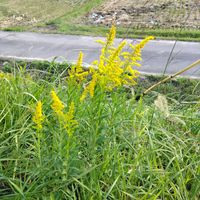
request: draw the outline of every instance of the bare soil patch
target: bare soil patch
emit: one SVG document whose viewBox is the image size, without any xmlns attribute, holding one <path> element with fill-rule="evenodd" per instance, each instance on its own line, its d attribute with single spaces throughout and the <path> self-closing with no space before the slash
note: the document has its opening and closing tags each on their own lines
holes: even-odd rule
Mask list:
<svg viewBox="0 0 200 200">
<path fill-rule="evenodd" d="M 110 25 L 114 18 L 117 25 L 125 26 L 130 25 L 134 27 L 141 27 L 150 28 L 154 27 L 167 28 L 181 28 L 179 27 L 198 29 L 200 28 L 200 0 L 138 0 L 111 0 L 109 1 L 105 1 L 103 5 L 96 9 L 92 10 L 87 16 L 87 23 L 91 24 L 95 24 Z"/>
<path fill-rule="evenodd" d="M 70 1 L 62 0 L 9 0 L 0 0 L 0 29 L 17 26 L 31 26 L 29 27 L 36 25 L 40 23 L 45 23 L 51 20 L 59 17 L 64 15 L 66 12 L 70 11 L 72 6 L 69 2 Z"/>
<path fill-rule="evenodd" d="M 0 28 L 4 29 L 5 28 L 13 26 L 26 26 L 35 24 L 39 21 L 35 18 L 30 18 L 30 17 L 23 14 L 22 15 L 18 14 L 20 15 L 14 15 L 7 17 L 3 18 L 5 19 L 0 20 Z"/>
</svg>

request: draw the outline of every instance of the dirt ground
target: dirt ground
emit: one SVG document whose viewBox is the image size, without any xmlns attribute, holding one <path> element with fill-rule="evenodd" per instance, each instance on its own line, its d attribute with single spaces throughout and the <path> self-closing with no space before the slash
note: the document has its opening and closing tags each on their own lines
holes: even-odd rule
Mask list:
<svg viewBox="0 0 200 200">
<path fill-rule="evenodd" d="M 154 27 L 163 28 L 178 28 L 182 27 L 190 29 L 200 29 L 200 0 L 104 0 L 104 2 L 96 8 L 92 10 L 84 16 L 80 16 L 74 19 L 73 23 L 103 25 L 109 26 L 114 19 L 117 25 L 123 26 L 142 27 L 150 28 Z M 28 0 L 0 0 L 0 29 L 16 26 L 28 26 L 32 27 L 42 23 L 47 25 L 41 29 L 53 30 L 57 27 L 51 24 L 49 26 L 48 22 L 63 16 L 72 9 L 74 2 L 78 4 L 81 2 L 87 2 L 90 0 Z"/>
<path fill-rule="evenodd" d="M 176 28 L 184 27 L 185 28 L 200 29 L 200 0 L 111 0 L 109 1 L 105 1 L 103 5 L 89 13 L 87 16 L 87 23 L 91 24 L 95 24 L 110 25 L 114 18 L 117 25 L 125 26 L 130 25 L 134 27 L 145 27 Z"/>
<path fill-rule="evenodd" d="M 35 25 L 39 23 L 43 23 L 47 22 L 52 19 L 54 19 L 63 15 L 71 9 L 70 4 L 65 1 L 67 0 L 0 0 L 0 29 L 3 29 L 8 27 L 17 26 L 30 26 Z"/>
</svg>

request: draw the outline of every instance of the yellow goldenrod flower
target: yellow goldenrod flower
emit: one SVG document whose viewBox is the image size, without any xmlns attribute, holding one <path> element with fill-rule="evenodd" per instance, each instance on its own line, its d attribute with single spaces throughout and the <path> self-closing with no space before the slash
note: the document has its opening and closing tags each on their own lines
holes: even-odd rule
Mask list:
<svg viewBox="0 0 200 200">
<path fill-rule="evenodd" d="M 145 48 L 144 47 L 150 40 L 154 40 L 156 38 L 153 36 L 149 36 L 147 37 L 143 40 L 142 41 L 140 44 L 141 46 L 141 48 Z"/>
<path fill-rule="evenodd" d="M 150 37 L 147 37 L 140 42 L 139 44 L 135 45 L 130 44 L 130 46 L 133 50 L 132 57 L 134 57 L 138 59 L 136 60 L 141 60 L 141 51 L 143 47 L 144 49 L 144 47 L 149 41 L 154 39 L 154 37 L 152 36 L 148 36 Z"/>
<path fill-rule="evenodd" d="M 74 102 L 71 102 L 68 113 L 67 114 L 69 118 L 69 119 L 73 119 L 74 118 L 74 114 L 75 110 Z"/>
<path fill-rule="evenodd" d="M 78 122 L 74 119 L 74 115 L 75 109 L 74 102 L 71 102 L 69 109 L 69 110 L 65 115 L 64 113 L 63 120 L 64 128 L 65 128 L 69 136 L 71 137 L 74 131 L 74 130 L 78 124 Z"/>
<path fill-rule="evenodd" d="M 72 66 L 71 70 L 69 70 L 69 77 L 77 82 L 82 82 L 87 77 L 88 73 L 89 72 L 84 71 L 82 66 L 83 58 L 83 54 L 84 53 L 80 52 L 76 65 Z"/>
<path fill-rule="evenodd" d="M 0 72 L 0 79 L 3 79 L 5 76 L 6 75 L 2 72 Z"/>
<path fill-rule="evenodd" d="M 113 24 L 110 30 L 110 32 L 107 36 L 107 46 L 108 46 L 112 45 L 116 36 L 116 28 Z"/>
<path fill-rule="evenodd" d="M 110 61 L 110 63 L 115 61 L 115 59 L 118 59 L 119 61 L 119 57 L 121 53 L 121 51 L 122 51 L 124 47 L 127 43 L 128 42 L 124 41 L 119 44 L 119 45 L 110 56 L 109 63 Z"/>
<path fill-rule="evenodd" d="M 73 133 L 75 128 L 78 124 L 78 122 L 74 119 L 74 115 L 75 109 L 74 102 L 71 102 L 70 106 L 69 107 L 69 111 L 66 113 L 63 112 L 65 106 L 64 105 L 57 95 L 56 95 L 55 91 L 51 91 L 51 94 L 53 102 L 51 106 L 55 113 L 57 114 L 58 118 L 59 121 L 66 130 L 69 136 L 72 136 Z"/>
<path fill-rule="evenodd" d="M 12 74 L 1 72 L 0 73 L 0 79 L 10 79 L 12 76 Z"/>
<path fill-rule="evenodd" d="M 90 83 L 88 86 L 88 89 L 91 97 L 95 96 L 94 95 L 94 92 L 97 80 L 97 76 L 98 75 L 94 74 Z"/>
<path fill-rule="evenodd" d="M 80 51 L 78 59 L 76 66 L 76 73 L 79 73 L 83 71 L 82 67 L 83 57 L 83 53 Z"/>
<path fill-rule="evenodd" d="M 94 75 L 93 73 L 92 79 L 89 83 L 85 88 L 80 99 L 82 102 L 86 97 L 88 93 L 89 93 L 92 98 L 94 95 L 95 88 L 97 81 L 97 77 L 96 72 Z"/>
<path fill-rule="evenodd" d="M 104 71 L 105 69 L 105 64 L 104 66 L 105 62 L 105 52 L 104 47 L 101 51 L 101 53 L 99 61 L 97 67 L 98 65 L 98 70 L 100 73 Z"/>
<path fill-rule="evenodd" d="M 92 98 L 94 96 L 94 92 L 96 85 L 99 85 L 101 89 L 111 91 L 115 88 L 125 84 L 128 85 L 135 85 L 136 83 L 135 79 L 140 73 L 132 67 L 138 66 L 139 68 L 140 64 L 139 61 L 141 61 L 141 53 L 142 49 L 146 44 L 150 40 L 154 39 L 154 36 L 150 36 L 146 38 L 139 43 L 135 45 L 129 44 L 133 51 L 129 52 L 122 52 L 127 43 L 126 41 L 121 42 L 118 47 L 114 47 L 113 43 L 116 35 L 116 29 L 113 24 L 107 37 L 106 42 L 100 40 L 96 41 L 102 45 L 101 54 L 98 61 L 95 61 L 91 64 L 98 70 L 90 70 L 88 74 L 92 76 L 91 80 L 85 88 L 80 99 L 81 101 L 85 99 L 89 93 Z"/>
<path fill-rule="evenodd" d="M 57 95 L 55 91 L 53 89 L 51 92 L 51 95 L 53 102 L 51 106 L 55 113 L 59 116 L 61 116 L 63 113 L 64 105 Z"/>
<path fill-rule="evenodd" d="M 106 43 L 106 42 L 100 39 L 98 40 L 96 40 L 96 42 L 102 45 L 105 45 Z"/>
<path fill-rule="evenodd" d="M 42 125 L 44 118 L 43 114 L 42 113 L 42 105 L 41 101 L 38 101 L 36 107 L 33 118 L 32 119 L 35 124 L 36 124 L 36 128 L 39 130 L 42 129 Z"/>
<path fill-rule="evenodd" d="M 114 42 L 114 40 L 116 36 L 116 29 L 115 25 L 112 25 L 110 29 L 109 35 L 108 33 L 107 36 L 106 41 L 101 40 L 101 39 L 96 41 L 96 42 L 101 44 L 103 46 L 102 51 L 102 55 L 103 55 L 108 51 L 106 50 L 110 50 L 107 48 L 112 48 L 112 46 Z"/>
<path fill-rule="evenodd" d="M 81 82 L 85 80 L 89 73 L 86 71 L 85 72 L 79 73 L 78 72 L 75 76 L 78 82 Z"/>
</svg>

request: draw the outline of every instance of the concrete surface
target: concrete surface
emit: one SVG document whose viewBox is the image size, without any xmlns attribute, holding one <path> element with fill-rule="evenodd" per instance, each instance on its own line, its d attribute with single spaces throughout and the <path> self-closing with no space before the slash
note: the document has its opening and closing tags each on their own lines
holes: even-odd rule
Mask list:
<svg viewBox="0 0 200 200">
<path fill-rule="evenodd" d="M 69 62 L 75 62 L 78 56 L 79 51 L 83 51 L 84 55 L 84 62 L 87 64 L 91 63 L 94 59 L 97 59 L 100 52 L 101 45 L 100 45 L 94 41 L 100 38 L 98 37 L 81 36 L 77 36 L 54 34 L 45 34 L 25 32 L 6 32 L 0 31 L 0 58 L 11 58 L 33 60 L 51 60 L 55 57 L 58 57 L 56 61 L 61 61 L 65 60 Z M 174 73 L 190 64 L 196 60 L 200 59 L 200 43 L 194 42 L 177 42 L 173 51 L 170 57 L 170 54 L 174 46 L 174 41 L 155 40 L 148 43 L 144 49 L 142 55 L 143 59 L 141 68 L 139 68 L 139 71 L 150 74 L 162 74 L 164 71 L 167 63 L 166 74 L 170 74 Z M 196 77 L 200 78 L 200 66 L 196 66 L 196 67 L 185 73 L 183 75 L 192 77 Z M 135 43 L 139 41 L 135 39 L 131 40 L 129 38 L 128 42 Z M 121 39 L 117 39 L 116 42 L 117 43 L 121 41 Z"/>
</svg>

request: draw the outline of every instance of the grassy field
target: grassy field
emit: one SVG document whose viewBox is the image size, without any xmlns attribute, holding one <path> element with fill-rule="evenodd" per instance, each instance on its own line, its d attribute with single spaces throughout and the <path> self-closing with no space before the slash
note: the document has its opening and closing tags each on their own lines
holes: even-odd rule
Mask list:
<svg viewBox="0 0 200 200">
<path fill-rule="evenodd" d="M 2 28 L 6 28 L 10 26 L 23 26 L 34 25 L 41 22 L 44 23 L 49 20 L 52 19 L 59 17 L 70 11 L 70 4 L 66 3 L 64 0 L 58 1 L 32 0 L 28 1 L 24 0 L 2 0 L 0 3 L 0 19 L 1 23 L 0 27 Z"/>
<path fill-rule="evenodd" d="M 3 28 L 16 27 L 22 27 L 30 29 L 30 27 L 40 25 L 40 24 L 47 25 L 53 20 L 62 20 L 66 23 L 70 23 L 75 22 L 76 18 L 83 15 L 88 12 L 94 7 L 98 5 L 103 1 L 99 0 L 88 1 L 80 0 L 74 1 L 66 0 L 47 0 L 49 1 L 41 0 L 42 1 L 36 0 L 28 0 L 30 1 L 22 0 L 4 0 L 0 2 L 0 21 L 1 23 L 0 28 L 5 29 Z"/>
<path fill-rule="evenodd" d="M 0 29 L 10 31 L 34 31 L 41 32 L 58 33 L 84 35 L 94 35 L 105 36 L 108 30 L 108 26 L 105 24 L 96 24 L 90 23 L 88 17 L 92 13 L 96 12 L 101 6 L 107 3 L 105 0 L 97 0 L 87 1 L 89 0 L 81 1 L 72 1 L 68 0 L 68 1 L 61 0 L 57 1 L 53 0 L 46 1 L 42 0 L 43 1 L 35 0 L 37 1 L 29 0 L 30 1 L 22 0 L 2 0 L 0 3 Z M 165 25 L 152 27 L 144 26 L 144 27 L 136 25 L 131 26 L 128 30 L 129 25 L 123 25 L 123 22 L 119 27 L 118 37 L 142 38 L 148 35 L 152 34 L 157 37 L 163 39 L 172 39 L 194 41 L 200 41 L 200 31 L 196 28 L 189 28 L 187 27 L 182 29 L 181 26 L 175 27 L 169 26 Z M 164 14 L 170 12 L 167 10 Z M 185 15 L 188 13 L 184 11 Z M 123 1 L 120 3 L 123 4 Z"/>
<path fill-rule="evenodd" d="M 0 62 L 0 85 L 2 94 L 0 97 L 0 199 L 49 199 L 53 200 L 68 199 L 80 200 L 97 199 L 120 199 L 124 200 L 135 199 L 171 199 L 175 200 L 198 199 L 200 186 L 199 178 L 200 162 L 199 150 L 200 118 L 199 113 L 200 81 L 180 78 L 168 82 L 137 101 L 135 96 L 164 77 L 139 77 L 137 71 L 128 66 L 136 65 L 140 58 L 141 48 L 152 38 L 148 38 L 139 44 L 134 46 L 132 53 L 122 53 L 123 43 L 113 49 L 114 31 L 112 27 L 106 43 L 102 43 L 103 47 L 99 61 L 92 64 L 98 66 L 97 70 L 83 71 L 82 66 L 82 54 L 80 54 L 76 65 L 50 63 L 46 62 L 24 63 Z"/>
<path fill-rule="evenodd" d="M 199 149 L 198 145 L 199 137 L 199 96 L 200 86 L 199 81 L 195 80 L 180 79 L 174 80 L 162 86 L 139 102 L 135 102 L 135 96 L 128 90 L 120 89 L 106 95 L 101 95 L 81 103 L 79 102 L 80 90 L 66 85 L 60 72 L 61 68 L 54 64 L 49 64 L 49 70 L 44 71 L 41 63 L 32 65 L 21 65 L 22 67 L 26 66 L 29 71 L 20 70 L 18 65 L 12 66 L 12 73 L 0 77 L 0 83 L 2 94 L 0 98 L 0 129 L 1 133 L 0 140 L 0 199 L 86 199 L 140 199 L 198 199 L 200 185 L 198 176 L 199 172 Z M 75 102 L 75 118 L 79 123 L 70 141 L 65 130 L 60 127 L 55 114 L 51 109 L 51 97 L 50 92 L 53 88 L 68 110 L 71 101 Z M 37 100 L 43 101 L 43 112 L 45 119 L 41 133 L 37 133 L 32 118 Z M 134 90 L 139 91 L 158 81 L 156 77 L 141 78 Z M 158 98 L 158 94 L 165 95 L 164 99 Z M 10 68 L 7 63 L 6 70 Z M 66 144 L 69 151 L 65 149 Z"/>
</svg>

